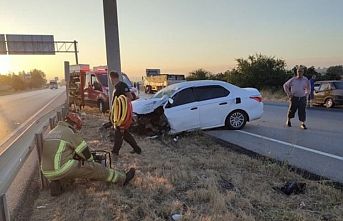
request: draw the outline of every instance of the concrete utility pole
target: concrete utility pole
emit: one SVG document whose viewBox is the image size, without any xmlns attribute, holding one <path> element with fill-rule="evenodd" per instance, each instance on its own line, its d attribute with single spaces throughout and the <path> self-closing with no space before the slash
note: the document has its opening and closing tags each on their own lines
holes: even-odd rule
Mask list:
<svg viewBox="0 0 343 221">
<path fill-rule="evenodd" d="M 120 52 L 118 23 L 117 8 L 117 0 L 103 0 L 104 18 L 105 30 L 106 48 L 107 60 L 108 74 L 112 71 L 118 72 L 121 80 L 122 80 L 121 69 Z M 113 87 L 112 83 L 110 82 L 110 78 L 108 75 L 109 94 L 109 102 L 111 107 L 112 103 L 112 99 Z"/>
</svg>

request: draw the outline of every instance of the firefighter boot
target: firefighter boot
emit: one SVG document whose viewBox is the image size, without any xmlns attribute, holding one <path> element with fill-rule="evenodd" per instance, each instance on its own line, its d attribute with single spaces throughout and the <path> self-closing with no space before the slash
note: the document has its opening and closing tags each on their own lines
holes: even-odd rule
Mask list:
<svg viewBox="0 0 343 221">
<path fill-rule="evenodd" d="M 126 178 L 124 182 L 123 186 L 125 186 L 134 178 L 135 174 L 135 168 L 130 168 L 130 169 L 126 174 Z"/>
<path fill-rule="evenodd" d="M 57 196 L 61 195 L 64 191 L 63 192 L 63 188 L 60 181 L 58 180 L 54 181 L 51 181 L 49 185 L 50 189 L 50 192 L 51 196 Z"/>
</svg>

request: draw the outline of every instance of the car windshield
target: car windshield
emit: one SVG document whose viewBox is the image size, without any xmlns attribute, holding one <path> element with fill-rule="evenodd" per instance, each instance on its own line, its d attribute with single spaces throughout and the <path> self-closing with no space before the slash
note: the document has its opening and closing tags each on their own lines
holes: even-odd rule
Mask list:
<svg viewBox="0 0 343 221">
<path fill-rule="evenodd" d="M 335 88 L 338 89 L 343 89 L 343 82 L 334 82 Z"/>
<path fill-rule="evenodd" d="M 99 76 L 98 74 L 98 79 L 100 83 L 103 87 L 108 87 L 108 81 L 107 74 L 100 74 Z"/>
<path fill-rule="evenodd" d="M 132 88 L 133 87 L 132 82 L 131 82 L 126 74 L 121 75 L 123 76 L 123 82 L 127 84 L 129 88 Z"/>
<path fill-rule="evenodd" d="M 108 81 L 107 74 L 98 74 L 100 75 L 96 75 L 98 76 L 98 80 L 101 84 L 102 86 L 107 87 L 108 87 Z M 132 87 L 132 83 L 131 82 L 125 74 L 123 74 L 123 82 L 127 84 L 129 87 L 130 88 Z"/>
<path fill-rule="evenodd" d="M 176 90 L 176 88 L 171 86 L 169 86 L 165 88 L 160 91 L 153 96 L 151 97 L 154 98 L 161 98 L 166 95 L 169 97 L 171 97 L 174 93 Z"/>
</svg>

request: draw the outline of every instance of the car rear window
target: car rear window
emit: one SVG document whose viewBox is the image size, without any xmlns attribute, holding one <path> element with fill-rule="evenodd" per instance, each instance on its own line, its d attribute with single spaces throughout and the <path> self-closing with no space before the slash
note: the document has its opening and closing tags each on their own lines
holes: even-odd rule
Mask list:
<svg viewBox="0 0 343 221">
<path fill-rule="evenodd" d="M 343 89 L 343 82 L 334 82 L 334 85 L 336 89 Z"/>
<path fill-rule="evenodd" d="M 195 87 L 194 89 L 194 93 L 196 97 L 197 101 L 202 101 L 219 98 L 228 96 L 230 93 L 228 90 L 221 86 L 217 85 L 213 85 L 211 86 L 207 86 Z"/>
</svg>

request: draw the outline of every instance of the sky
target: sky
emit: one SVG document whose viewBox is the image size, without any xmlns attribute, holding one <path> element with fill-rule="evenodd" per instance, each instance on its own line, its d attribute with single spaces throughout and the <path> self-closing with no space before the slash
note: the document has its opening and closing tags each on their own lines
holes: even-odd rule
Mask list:
<svg viewBox="0 0 343 221">
<path fill-rule="evenodd" d="M 343 64 L 343 25 L 342 0 L 184 0 L 118 0 L 118 9 L 122 70 L 130 76 L 132 80 L 139 79 L 145 72 L 145 68 L 160 68 L 163 73 L 187 73 L 201 67 L 214 73 L 223 72 L 236 66 L 235 58 L 245 58 L 252 54 L 259 53 L 284 59 L 290 68 L 297 64 L 303 64 L 308 66 L 325 67 L 338 64 Z M 106 64 L 103 6 L 101 0 L 37 0 L 33 1 L 21 0 L 0 0 L 0 33 L 7 34 L 53 34 L 56 40 L 79 41 L 79 63 L 95 66 Z M 61 54 L 45 56 L 39 55 L 26 56 L 20 55 L 0 56 L 0 73 L 11 71 L 15 72 L 37 68 L 45 71 L 50 79 L 56 76 L 63 78 L 63 61 L 75 62 L 74 54 Z"/>
</svg>

